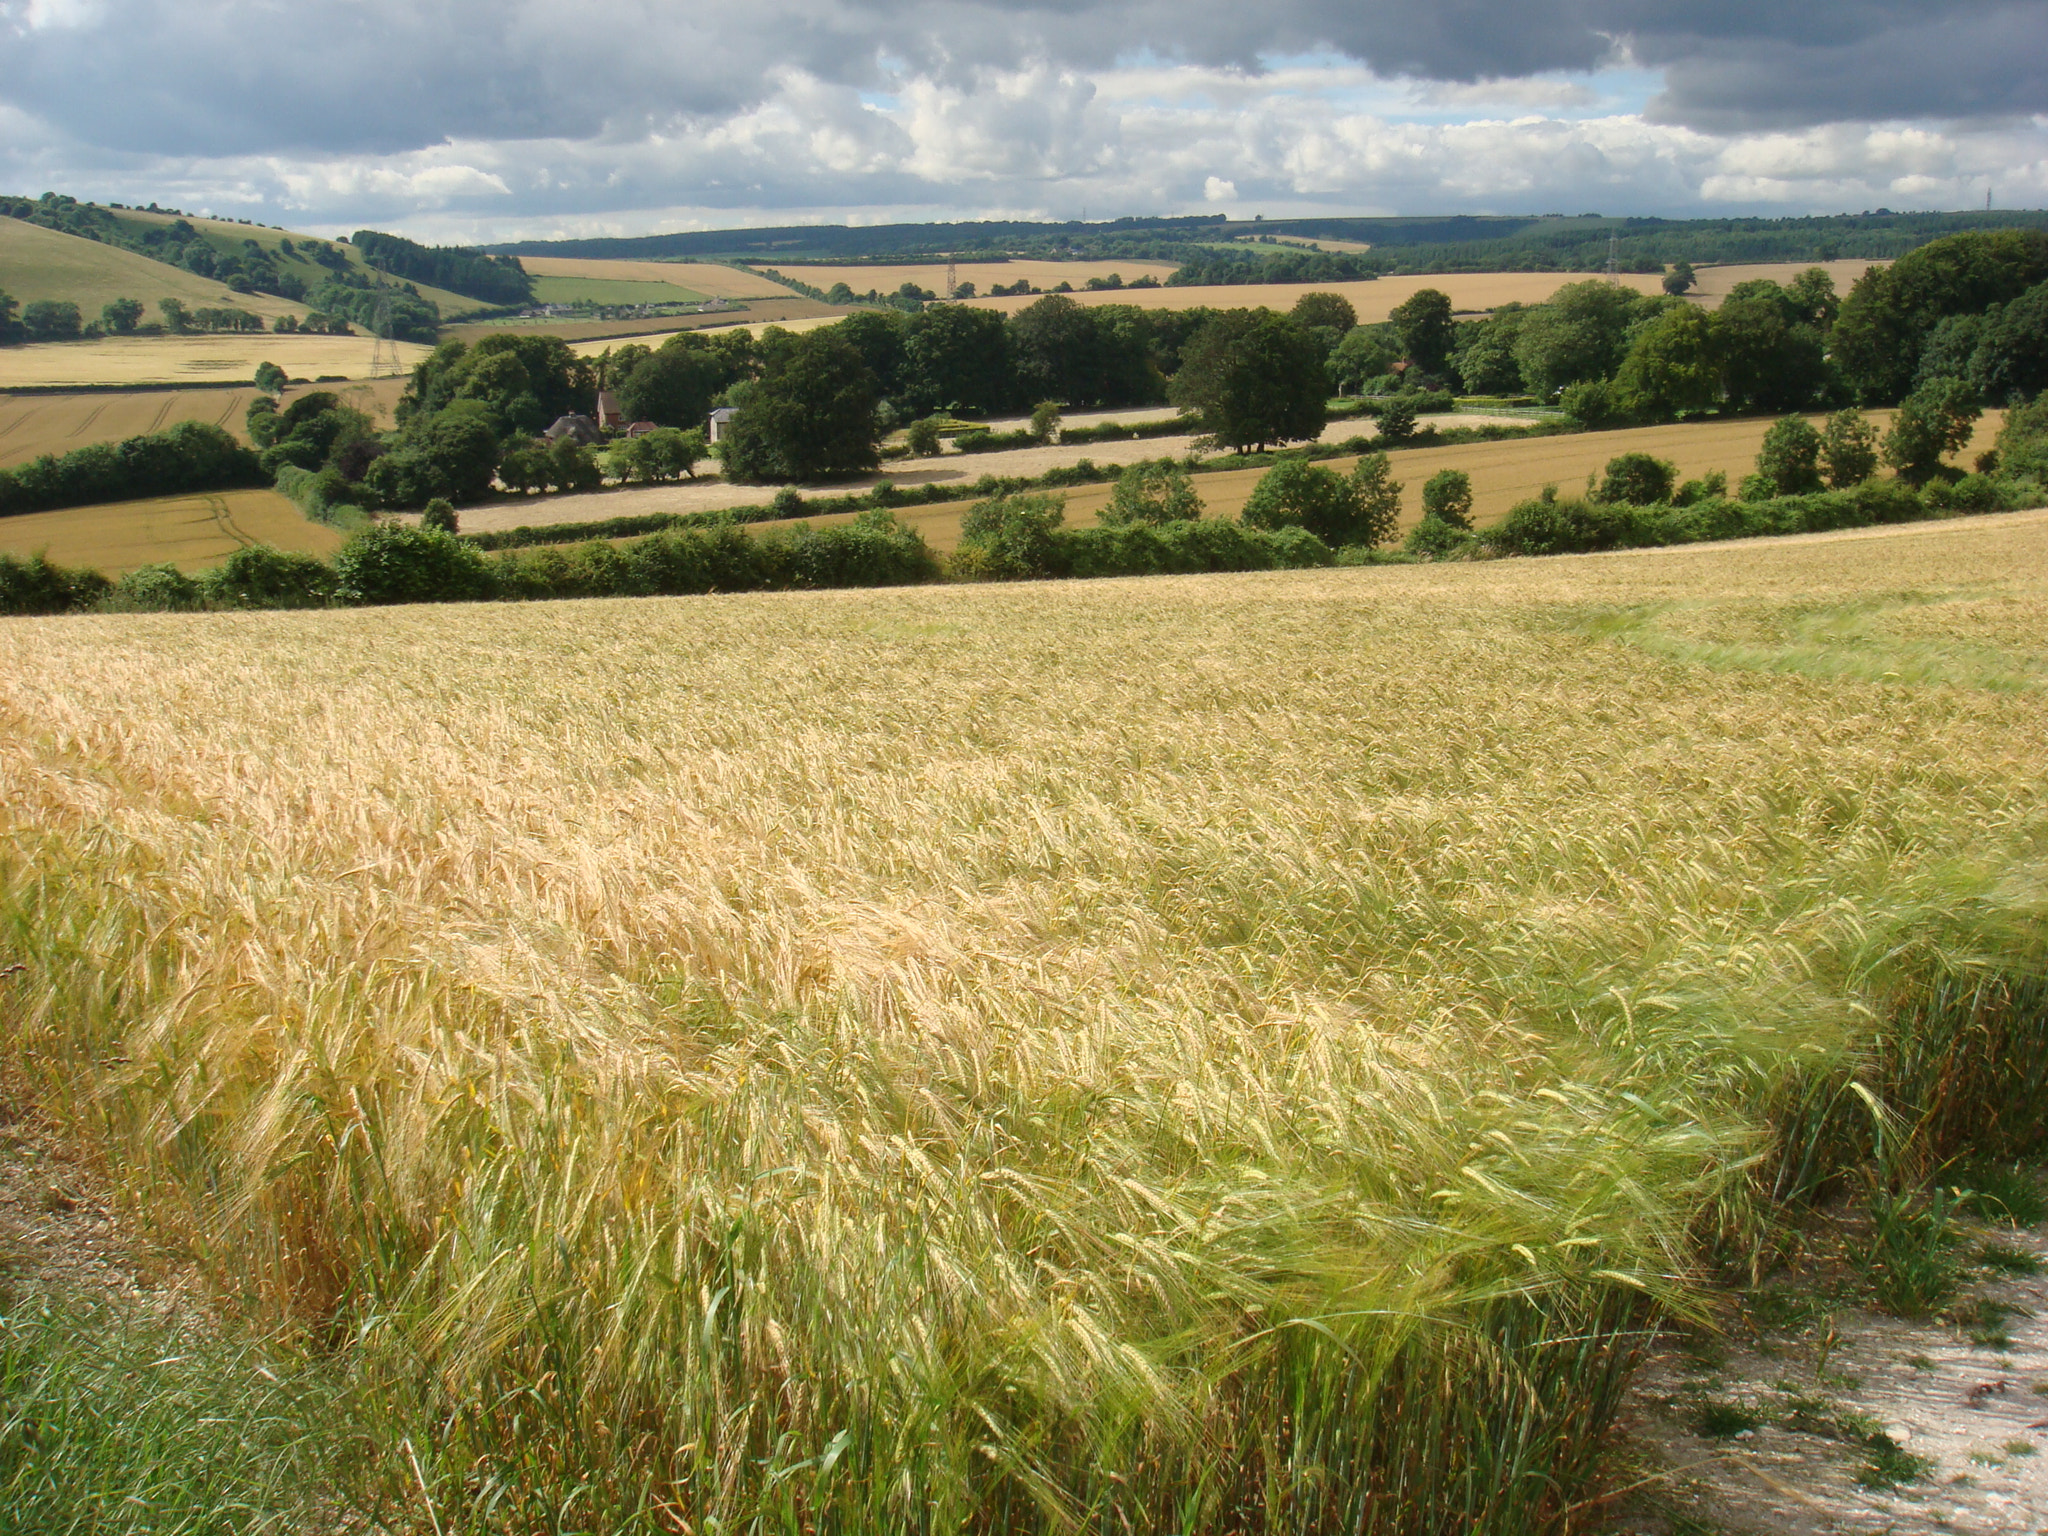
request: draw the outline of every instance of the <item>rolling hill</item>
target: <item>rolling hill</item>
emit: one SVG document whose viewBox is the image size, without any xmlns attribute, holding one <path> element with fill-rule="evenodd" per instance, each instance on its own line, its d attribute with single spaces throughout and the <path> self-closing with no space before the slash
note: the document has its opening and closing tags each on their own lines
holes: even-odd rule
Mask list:
<svg viewBox="0 0 2048 1536">
<path fill-rule="evenodd" d="M 190 306 L 232 306 L 260 314 L 267 320 L 286 314 L 304 316 L 308 306 L 269 294 L 236 294 L 221 283 L 112 245 L 40 227 L 18 219 L 0 218 L 0 288 L 24 306 L 37 300 L 75 301 L 87 319 L 95 319 L 105 303 L 124 296 L 141 301 L 154 319 L 158 300 L 173 297 Z"/>
</svg>

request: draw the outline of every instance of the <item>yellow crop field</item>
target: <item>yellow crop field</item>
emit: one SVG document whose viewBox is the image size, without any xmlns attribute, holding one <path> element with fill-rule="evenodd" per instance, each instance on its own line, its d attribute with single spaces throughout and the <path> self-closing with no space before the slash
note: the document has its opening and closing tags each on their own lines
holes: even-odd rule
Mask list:
<svg viewBox="0 0 2048 1536">
<path fill-rule="evenodd" d="M 60 454 L 91 443 L 106 442 L 159 431 L 179 421 L 198 420 L 217 425 L 243 436 L 244 417 L 257 392 L 252 388 L 232 390 L 184 390 L 56 395 L 0 396 L 0 469 L 19 464 L 44 454 Z"/>
<path fill-rule="evenodd" d="M 304 316 L 307 306 L 270 295 L 235 293 L 222 284 L 117 247 L 8 218 L 0 220 L 0 288 L 24 305 L 40 299 L 77 302 L 86 320 L 97 320 L 102 306 L 118 298 L 133 298 L 145 304 L 146 318 L 156 319 L 159 298 L 177 298 L 191 307 L 234 307 L 271 319 L 284 314 Z"/>
<path fill-rule="evenodd" d="M 204 389 L 0 395 L 0 469 L 46 454 L 60 454 L 85 445 L 160 431 L 179 421 L 198 420 L 221 426 L 247 442 L 246 412 L 258 393 L 252 386 L 244 389 Z M 396 402 L 407 381 L 396 377 L 371 381 L 295 386 L 284 391 L 285 402 L 315 390 L 330 391 L 386 428 L 394 424 Z"/>
<path fill-rule="evenodd" d="M 1370 1530 L 1564 1536 L 1614 1487 L 1610 1428 L 1660 1318 L 1706 1306 L 1708 1275 L 1770 1260 L 1786 1204 L 2034 1138 L 2043 1115 L 2040 742 L 2048 738 L 2048 514 L 2018 514 L 1795 540 L 1549 560 L 1118 581 L 335 611 L 0 621 L 0 1048 L 10 1099 L 91 1146 L 126 1201 L 247 1306 L 297 1327 L 370 1419 L 332 1475 L 368 1477 L 411 1529 L 634 1529 L 882 1531 L 1249 1536 Z"/>
<path fill-rule="evenodd" d="M 573 278 L 586 280 L 661 284 L 685 290 L 689 295 L 736 299 L 786 297 L 791 291 L 767 278 L 735 268 L 707 263 L 522 256 L 520 265 L 535 278 Z"/>
<path fill-rule="evenodd" d="M 339 549 L 344 539 L 335 529 L 308 521 L 290 500 L 271 490 L 243 490 L 157 498 L 0 517 L 0 553 L 23 558 L 41 551 L 56 564 L 95 568 L 113 575 L 144 565 L 170 563 L 189 573 L 215 564 L 238 548 L 259 544 L 327 556 Z"/>
<path fill-rule="evenodd" d="M 290 376 L 311 379 L 324 375 L 369 379 L 375 341 L 367 335 L 346 337 L 255 333 L 149 337 L 110 337 L 89 341 L 34 344 L 0 348 L 0 391 L 15 387 L 86 386 L 100 384 L 188 384 L 194 381 L 251 380 L 260 361 L 273 361 Z M 392 343 L 406 372 L 432 350 L 422 344 Z"/>
<path fill-rule="evenodd" d="M 995 285 L 1008 286 L 1022 279 L 1048 291 L 1064 280 L 1079 289 L 1090 279 L 1120 275 L 1126 284 L 1148 274 L 1161 281 L 1175 269 L 1175 264 L 1150 261 L 1054 261 L 1026 259 L 1000 262 L 959 262 L 955 268 L 957 282 L 973 282 L 982 294 Z M 873 290 L 888 294 L 907 281 L 936 293 L 944 287 L 945 262 L 878 265 L 791 265 L 778 270 L 826 291 L 842 280 L 858 295 Z M 766 260 L 758 265 L 771 268 L 776 264 Z"/>
</svg>

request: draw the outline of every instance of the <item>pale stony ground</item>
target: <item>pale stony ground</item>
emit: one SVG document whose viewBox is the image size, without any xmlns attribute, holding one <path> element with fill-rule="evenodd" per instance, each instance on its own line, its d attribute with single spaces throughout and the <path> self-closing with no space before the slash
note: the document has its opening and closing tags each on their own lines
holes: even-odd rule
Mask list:
<svg viewBox="0 0 2048 1536">
<path fill-rule="evenodd" d="M 1850 1274 L 1826 1258 L 1764 1287 L 1765 1305 L 1730 1310 L 1717 1337 L 1665 1338 L 1635 1383 L 1624 1423 L 1645 1478 L 1644 1497 L 1608 1531 L 1683 1536 L 1830 1536 L 1834 1533 L 1886 1533 L 1890 1536 L 1987 1536 L 2048 1531 L 2048 1276 L 2011 1277 L 1976 1269 L 1957 1297 L 1985 1297 L 2020 1310 L 2007 1318 L 2010 1349 L 1979 1346 L 1950 1318 L 1904 1321 L 1859 1305 Z M 1844 1410 L 1875 1422 L 1903 1452 L 1933 1461 L 1923 1477 L 1890 1489 L 1865 1487 L 1856 1479 L 1869 1454 L 1832 1421 Z M 1755 1429 L 1727 1439 L 1701 1434 L 1697 1414 L 1707 1403 L 1739 1405 L 1764 1420 Z M 1987 1228 L 1999 1242 L 2048 1258 L 2048 1227 L 2021 1233 Z"/>
</svg>

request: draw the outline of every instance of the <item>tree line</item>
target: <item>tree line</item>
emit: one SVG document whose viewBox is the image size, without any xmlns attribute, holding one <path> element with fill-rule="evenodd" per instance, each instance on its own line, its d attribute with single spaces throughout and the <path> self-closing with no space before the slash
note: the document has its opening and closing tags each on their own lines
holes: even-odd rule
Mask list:
<svg viewBox="0 0 2048 1536">
<path fill-rule="evenodd" d="M 894 515 L 887 486 L 850 522 L 822 529 L 800 524 L 753 538 L 717 518 L 616 545 L 596 536 L 574 546 L 513 547 L 491 552 L 457 535 L 455 508 L 436 500 L 418 527 L 379 523 L 356 534 L 331 562 L 261 547 L 243 549 L 198 578 L 156 565 L 119 578 L 0 555 L 0 613 L 284 607 L 645 595 L 897 585 L 935 580 L 986 581 L 1276 569 L 1403 560 L 1545 555 L 1853 527 L 2039 504 L 2048 494 L 2048 395 L 2010 412 L 1995 447 L 1969 474 L 1946 472 L 1937 457 L 1966 441 L 1973 414 L 1903 409 L 1883 438 L 1851 407 L 1818 428 L 1795 416 L 1774 425 L 1736 495 L 1717 474 L 1679 485 L 1672 464 L 1641 452 L 1618 455 L 1584 496 L 1559 497 L 1554 487 L 1517 505 L 1493 529 L 1474 531 L 1470 477 L 1446 468 L 1422 487 L 1423 516 L 1397 552 L 1389 552 L 1404 489 L 1385 453 L 1364 453 L 1345 475 L 1299 454 L 1282 455 L 1261 478 L 1236 520 L 1206 517 L 1196 477 L 1169 459 L 1124 467 L 1096 528 L 1066 528 L 1063 498 L 1040 491 L 998 491 L 967 511 L 958 552 L 944 561 Z M 1921 460 L 1928 430 L 1941 435 L 1931 472 Z M 1880 461 L 1898 471 L 1888 479 L 1873 473 Z"/>
</svg>

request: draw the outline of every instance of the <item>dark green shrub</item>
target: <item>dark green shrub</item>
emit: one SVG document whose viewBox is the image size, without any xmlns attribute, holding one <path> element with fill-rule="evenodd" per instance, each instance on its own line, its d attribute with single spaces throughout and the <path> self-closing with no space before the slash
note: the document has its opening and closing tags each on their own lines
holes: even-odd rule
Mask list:
<svg viewBox="0 0 2048 1536">
<path fill-rule="evenodd" d="M 1649 543 L 1648 527 L 1636 508 L 1624 503 L 1557 498 L 1554 488 L 1547 487 L 1541 496 L 1514 505 L 1502 522 L 1487 532 L 1486 542 L 1502 553 L 1517 555 L 1544 555 L 1591 552 Z"/>
<path fill-rule="evenodd" d="M 761 563 L 771 586 L 816 589 L 907 585 L 935 579 L 939 568 L 921 534 L 901 524 L 891 513 L 878 509 L 862 512 L 853 522 L 822 529 L 802 525 L 770 533 L 759 540 Z"/>
<path fill-rule="evenodd" d="M 333 598 L 336 580 L 333 568 L 310 554 L 283 551 L 264 544 L 240 549 L 200 578 L 208 602 L 221 607 L 264 608 L 298 608 L 324 606 Z"/>
<path fill-rule="evenodd" d="M 99 571 L 57 566 L 40 553 L 22 559 L 0 552 L 0 615 L 58 614 L 94 605 L 110 591 L 113 584 Z"/>
<path fill-rule="evenodd" d="M 960 547 L 950 565 L 954 574 L 969 579 L 998 580 L 1036 579 L 1061 574 L 1056 531 L 1064 521 L 1064 498 L 1043 494 L 1011 494 L 977 502 L 963 517 Z"/>
<path fill-rule="evenodd" d="M 1774 495 L 1800 495 L 1818 492 L 1823 488 L 1821 461 L 1826 445 L 1822 435 L 1800 416 L 1790 415 L 1777 420 L 1767 431 L 1755 462 L 1755 473 L 1770 483 Z"/>
<path fill-rule="evenodd" d="M 1434 519 L 1455 528 L 1470 530 L 1473 494 L 1469 475 L 1460 471 L 1446 469 L 1437 472 L 1425 483 L 1421 494 L 1424 520 Z"/>
<path fill-rule="evenodd" d="M 1331 546 L 1365 541 L 1370 530 L 1363 519 L 1358 486 L 1330 469 L 1291 457 L 1283 460 L 1259 478 L 1239 515 L 1245 526 L 1272 531 L 1292 527 L 1306 529 Z"/>
<path fill-rule="evenodd" d="M 1573 384 L 1565 388 L 1559 398 L 1559 406 L 1566 415 L 1587 429 L 1596 430 L 1619 425 L 1626 421 L 1627 415 L 1614 387 L 1606 381 L 1592 380 Z"/>
<path fill-rule="evenodd" d="M 204 591 L 200 583 L 168 563 L 143 566 L 121 575 L 98 606 L 110 612 L 155 612 L 196 611 L 203 606 Z"/>
<path fill-rule="evenodd" d="M 1471 530 L 1457 527 L 1439 519 L 1425 517 L 1412 529 L 1402 545 L 1403 552 L 1438 559 L 1445 559 L 1471 555 L 1479 550 L 1479 540 Z"/>
<path fill-rule="evenodd" d="M 1728 492 L 1726 472 L 1714 470 L 1698 478 L 1684 482 L 1671 497 L 1672 504 L 1679 507 L 1686 507 L 1705 500 L 1726 498 Z"/>
<path fill-rule="evenodd" d="M 1941 480 L 1934 481 L 1925 488 L 1922 499 L 1927 507 L 1935 510 L 1964 514 L 2006 511 L 2009 507 L 2007 484 L 1993 477 L 1981 474 L 1969 474 L 1951 483 Z"/>
<path fill-rule="evenodd" d="M 1870 478 L 1876 471 L 1879 461 L 1877 433 L 1861 412 L 1852 408 L 1836 412 L 1828 417 L 1821 434 L 1820 466 L 1830 489 L 1845 490 Z"/>
<path fill-rule="evenodd" d="M 1411 399 L 1398 397 L 1381 407 L 1378 413 L 1378 440 L 1384 444 L 1400 444 L 1415 436 L 1418 416 L 1416 406 Z"/>
<path fill-rule="evenodd" d="M 776 492 L 769 504 L 770 514 L 774 519 L 793 519 L 801 517 L 806 509 L 804 499 L 794 488 L 785 486 Z"/>
<path fill-rule="evenodd" d="M 459 522 L 454 508 L 448 500 L 438 497 L 429 501 L 423 511 L 420 526 L 425 529 L 452 534 L 459 532 Z"/>
<path fill-rule="evenodd" d="M 1159 524 L 1201 518 L 1204 505 L 1187 472 L 1168 458 L 1131 464 L 1121 472 L 1109 503 L 1100 511 L 1099 520 L 1107 526 L 1138 523 Z"/>
<path fill-rule="evenodd" d="M 1603 503 L 1631 506 L 1648 506 L 1669 502 L 1672 498 L 1677 475 L 1676 465 L 1643 452 L 1629 452 L 1615 457 L 1607 463 L 1595 499 Z"/>
<path fill-rule="evenodd" d="M 474 600 L 492 595 L 492 583 L 481 552 L 455 535 L 418 528 L 380 523 L 353 536 L 337 555 L 334 563 L 339 601 L 353 605 L 383 605 L 405 603 Z"/>
</svg>

